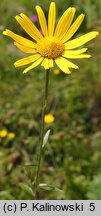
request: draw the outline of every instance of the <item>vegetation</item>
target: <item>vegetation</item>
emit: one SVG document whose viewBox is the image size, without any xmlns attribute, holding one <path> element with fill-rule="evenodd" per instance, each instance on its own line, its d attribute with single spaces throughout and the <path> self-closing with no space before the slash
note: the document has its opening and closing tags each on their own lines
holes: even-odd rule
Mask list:
<svg viewBox="0 0 101 216">
<path fill-rule="evenodd" d="M 101 199 L 101 127 L 101 75 L 100 71 L 101 65 L 101 35 L 96 39 L 89 43 L 89 51 L 92 55 L 92 58 L 78 62 L 80 69 L 72 72 L 72 75 L 66 75 L 61 72 L 58 75 L 54 74 L 54 70 L 52 68 L 50 75 L 50 80 L 49 95 L 48 99 L 49 103 L 47 113 L 52 113 L 56 120 L 50 124 L 46 124 L 46 130 L 51 129 L 49 138 L 49 142 L 46 146 L 44 158 L 45 160 L 44 165 L 41 171 L 41 183 L 42 183 L 54 186 L 50 189 L 45 187 L 40 193 L 40 199 Z M 43 68 L 38 68 L 25 75 L 21 75 L 21 69 L 14 69 L 13 62 L 24 55 L 13 46 L 12 42 L 9 38 L 5 38 L 2 34 L 3 29 L 7 27 L 20 34 L 25 34 L 13 18 L 17 13 L 24 12 L 30 16 L 35 15 L 34 5 L 38 4 L 42 5 L 47 15 L 47 7 L 51 1 L 42 0 L 34 1 L 20 0 L 19 1 L 13 0 L 2 0 L 0 3 L 1 14 L 0 27 L 0 47 L 1 51 L 0 58 L 0 199 L 33 199 L 32 192 L 30 189 L 31 179 L 29 182 L 29 175 L 33 182 L 35 171 L 35 166 L 37 159 L 37 155 L 39 144 L 40 123 L 41 115 L 41 110 L 43 94 L 44 80 L 45 74 Z M 82 34 L 91 30 L 96 30 L 101 32 L 100 22 L 101 18 L 101 7 L 100 0 L 96 1 L 78 0 L 74 1 L 56 0 L 58 11 L 58 16 L 60 16 L 65 9 L 71 5 L 77 7 L 77 14 L 82 13 L 80 12 L 86 13 L 86 18 L 78 34 Z M 53 190 L 56 186 L 65 192 L 63 194 L 61 191 Z M 26 183 L 30 184 L 28 189 Z M 8 135 L 13 132 L 13 136 Z M 31 164 L 31 166 L 26 165 Z"/>
</svg>

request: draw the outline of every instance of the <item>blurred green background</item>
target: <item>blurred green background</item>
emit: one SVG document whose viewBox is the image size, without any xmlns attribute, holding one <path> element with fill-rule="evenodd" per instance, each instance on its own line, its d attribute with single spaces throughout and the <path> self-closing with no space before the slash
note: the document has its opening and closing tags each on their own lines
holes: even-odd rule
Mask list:
<svg viewBox="0 0 101 216">
<path fill-rule="evenodd" d="M 45 161 L 41 173 L 40 183 L 46 183 L 57 187 L 63 190 L 65 194 L 54 191 L 40 191 L 40 199 L 101 199 L 101 72 L 101 35 L 94 40 L 88 43 L 89 51 L 92 55 L 92 59 L 76 60 L 80 68 L 79 70 L 73 71 L 72 75 L 66 75 L 61 72 L 58 75 L 54 74 L 54 69 L 51 70 L 50 77 L 49 95 L 48 100 L 49 104 L 47 112 L 52 113 L 55 117 L 55 122 L 46 125 L 46 130 L 50 128 L 51 130 L 49 141 L 45 149 L 45 153 L 44 157 Z M 22 12 L 26 13 L 30 17 L 36 14 L 34 6 L 38 4 L 42 6 L 47 17 L 47 9 L 49 6 L 50 0 L 33 0 L 1 0 L 0 3 L 0 131 L 1 135 L 0 140 L 0 199 L 33 199 L 30 193 L 22 188 L 20 184 L 24 182 L 30 184 L 28 176 L 34 179 L 35 173 L 35 166 L 29 166 L 30 171 L 28 171 L 28 167 L 23 165 L 30 164 L 36 164 L 39 142 L 39 141 L 42 101 L 44 85 L 45 72 L 43 68 L 39 67 L 25 75 L 21 75 L 22 68 L 14 69 L 13 62 L 25 55 L 14 47 L 11 39 L 2 35 L 2 32 L 6 27 L 21 35 L 26 36 L 23 30 L 14 19 L 14 16 Z M 75 19 L 82 12 L 86 14 L 85 19 L 76 36 L 94 30 L 101 32 L 101 4 L 100 0 L 56 0 L 57 8 L 57 21 L 60 16 L 69 6 L 73 6 L 77 8 Z M 35 23 L 39 27 L 38 22 Z"/>
</svg>

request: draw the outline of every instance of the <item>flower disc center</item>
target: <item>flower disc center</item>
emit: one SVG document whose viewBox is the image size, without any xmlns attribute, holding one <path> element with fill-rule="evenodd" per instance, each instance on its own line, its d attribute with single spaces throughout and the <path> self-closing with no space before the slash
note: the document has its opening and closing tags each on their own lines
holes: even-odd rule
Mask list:
<svg viewBox="0 0 101 216">
<path fill-rule="evenodd" d="M 65 45 L 58 39 L 54 37 L 45 37 L 47 38 L 43 38 L 38 41 L 36 47 L 38 54 L 39 52 L 42 57 L 46 57 L 50 59 L 55 59 L 59 57 L 63 52 L 65 48 Z"/>
</svg>

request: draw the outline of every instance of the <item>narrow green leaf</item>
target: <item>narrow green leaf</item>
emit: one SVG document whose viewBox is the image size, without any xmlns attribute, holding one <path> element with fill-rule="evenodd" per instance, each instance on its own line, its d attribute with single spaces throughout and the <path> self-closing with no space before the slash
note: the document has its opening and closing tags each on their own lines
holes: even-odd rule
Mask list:
<svg viewBox="0 0 101 216">
<path fill-rule="evenodd" d="M 24 183 L 20 183 L 19 185 L 23 190 L 27 192 L 31 195 L 33 196 L 33 190 L 32 189 L 28 184 Z"/>
<path fill-rule="evenodd" d="M 54 186 L 43 183 L 42 183 L 38 185 L 40 186 L 39 187 L 42 189 L 49 191 L 53 190 L 57 192 L 64 193 L 64 191 Z"/>
<path fill-rule="evenodd" d="M 50 185 L 49 185 L 42 183 L 43 184 L 39 184 L 39 187 L 45 190 L 48 190 L 49 191 L 53 189 L 54 188 Z"/>
<path fill-rule="evenodd" d="M 54 187 L 54 190 L 57 192 L 64 193 L 64 191 L 56 187 Z"/>
<path fill-rule="evenodd" d="M 50 132 L 50 129 L 49 129 L 44 136 L 43 143 L 42 147 L 45 148 L 43 147 L 47 144 Z"/>
</svg>

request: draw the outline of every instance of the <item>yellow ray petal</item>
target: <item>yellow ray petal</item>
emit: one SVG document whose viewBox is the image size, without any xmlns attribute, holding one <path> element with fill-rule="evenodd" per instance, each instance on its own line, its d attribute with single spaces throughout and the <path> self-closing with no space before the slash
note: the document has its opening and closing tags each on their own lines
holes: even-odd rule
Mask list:
<svg viewBox="0 0 101 216">
<path fill-rule="evenodd" d="M 95 31 L 88 33 L 75 39 L 71 40 L 66 43 L 65 44 L 65 49 L 73 49 L 79 47 L 83 45 L 89 41 L 93 39 L 98 35 L 99 35 L 99 32 Z"/>
<path fill-rule="evenodd" d="M 70 20 L 68 23 L 69 16 L 70 18 L 72 13 L 72 8 L 68 8 L 63 14 L 60 19 L 56 27 L 54 35 L 55 36 L 59 38 L 60 35 L 60 38 L 62 34 L 63 35 L 66 29 L 66 28 L 70 28 L 67 26 L 70 26 L 69 23 L 71 24 Z"/>
<path fill-rule="evenodd" d="M 23 46 L 20 44 L 16 42 L 14 42 L 14 44 L 17 48 L 26 53 L 36 53 L 36 50 L 34 49 L 29 48 L 25 46 Z"/>
<path fill-rule="evenodd" d="M 27 22 L 19 16 L 15 16 L 15 18 L 17 21 L 25 31 L 26 33 L 36 41 L 38 41 L 40 39 L 37 35 L 36 33 L 35 35 L 35 31 L 34 33 L 31 28 Z"/>
<path fill-rule="evenodd" d="M 18 43 L 30 48 L 35 48 L 36 46 L 36 44 L 30 40 L 27 39 L 18 35 L 7 29 L 4 31 L 3 30 L 3 34 L 9 36 L 10 37 L 17 42 L 18 42 Z"/>
<path fill-rule="evenodd" d="M 68 54 L 66 55 L 62 55 L 63 57 L 72 59 L 85 58 L 90 58 L 92 56 L 88 54 L 84 54 L 76 55 Z"/>
<path fill-rule="evenodd" d="M 62 55 L 64 57 L 69 58 L 74 57 L 86 52 L 87 50 L 87 48 L 82 48 L 84 49 L 74 50 L 65 50 Z"/>
<path fill-rule="evenodd" d="M 55 2 L 52 2 L 50 5 L 48 17 L 48 32 L 49 36 L 53 36 L 55 25 L 56 15 L 56 11 Z"/>
<path fill-rule="evenodd" d="M 81 54 L 79 55 L 75 56 L 77 55 L 73 56 L 73 59 L 86 58 L 90 58 L 92 56 L 89 54 Z M 72 57 L 71 56 L 71 58 L 72 58 Z"/>
<path fill-rule="evenodd" d="M 28 72 L 30 70 L 36 67 L 42 62 L 44 58 L 42 57 L 41 57 L 30 66 L 26 68 L 23 72 L 23 74 Z"/>
<path fill-rule="evenodd" d="M 64 72 L 68 74 L 69 73 L 71 72 L 67 69 L 70 68 L 68 67 L 78 69 L 78 66 L 69 61 L 62 57 L 60 57 L 55 60 L 55 61 L 58 67 Z"/>
<path fill-rule="evenodd" d="M 42 31 L 44 36 L 48 36 L 48 32 L 46 19 L 43 11 L 40 6 L 36 6 L 36 9 L 38 16 L 41 28 Z"/>
<path fill-rule="evenodd" d="M 68 31 L 67 31 L 66 35 L 62 38 L 62 42 L 65 42 L 71 38 L 76 32 L 80 26 L 84 18 L 84 14 L 81 14 L 72 25 Z"/>
<path fill-rule="evenodd" d="M 31 63 L 35 61 L 40 58 L 40 54 L 37 54 L 23 58 L 19 60 L 14 63 L 14 66 L 17 67 L 23 66 Z"/>
<path fill-rule="evenodd" d="M 33 34 L 34 35 L 38 38 L 36 39 L 40 39 L 44 37 L 42 35 L 33 23 L 29 18 L 30 17 L 28 17 L 24 14 L 22 13 L 20 14 L 23 19 L 28 26 L 31 30 Z M 33 35 L 33 37 L 34 37 L 34 36 Z"/>
<path fill-rule="evenodd" d="M 64 31 L 64 34 L 61 34 L 61 40 L 64 39 L 64 38 L 67 34 L 67 32 L 73 20 L 75 13 L 76 9 L 74 8 L 73 7 L 69 17 L 68 18 L 67 22 L 62 24 L 64 25 L 65 28 Z"/>
<path fill-rule="evenodd" d="M 45 58 L 42 63 L 41 65 L 46 69 L 52 68 L 53 66 L 53 59 L 51 59 Z"/>
<path fill-rule="evenodd" d="M 54 63 L 53 59 L 50 59 L 49 64 L 49 68 L 50 68 L 54 67 Z"/>
</svg>

